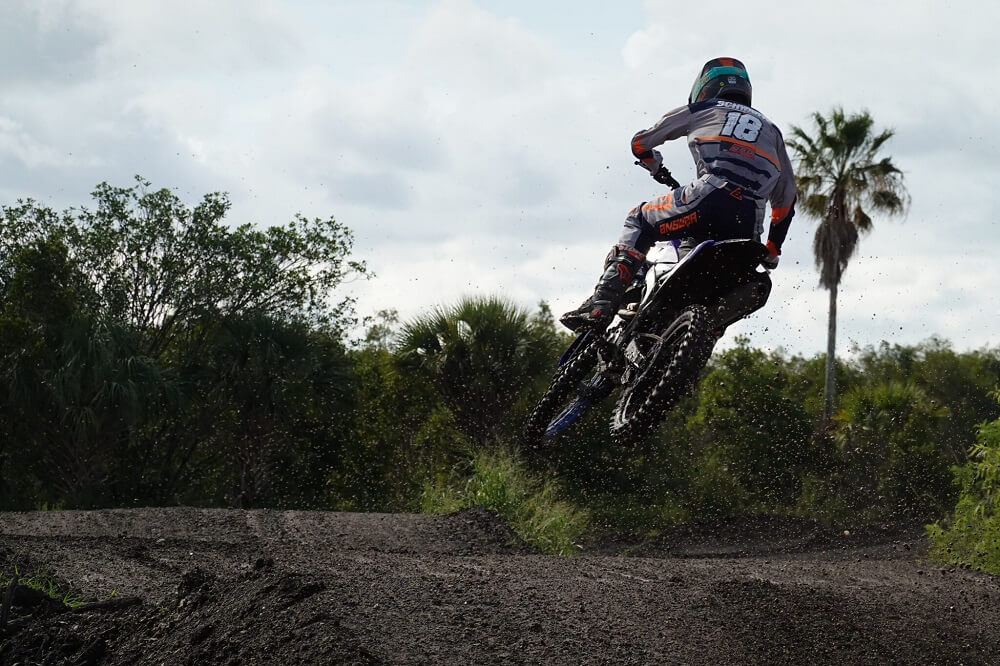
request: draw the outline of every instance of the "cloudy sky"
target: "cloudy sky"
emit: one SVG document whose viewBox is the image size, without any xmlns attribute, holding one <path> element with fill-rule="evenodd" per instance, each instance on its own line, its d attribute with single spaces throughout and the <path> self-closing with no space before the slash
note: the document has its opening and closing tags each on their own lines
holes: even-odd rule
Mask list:
<svg viewBox="0 0 1000 666">
<path fill-rule="evenodd" d="M 839 2 L 753 1 L 726 4 L 675 1 L 381 0 L 170 0 L 3 0 L 0 20 L 0 203 L 31 197 L 58 208 L 84 204 L 101 180 L 126 186 L 137 173 L 193 203 L 208 191 L 227 191 L 233 200 L 232 223 L 282 224 L 296 214 L 337 218 L 356 232 L 356 250 L 378 277 L 352 286 L 362 315 L 394 307 L 404 319 L 467 294 L 502 294 L 529 308 L 546 299 L 557 313 L 576 305 L 590 291 L 627 210 L 663 190 L 632 162 L 629 138 L 683 102 L 700 65 L 714 56 L 739 57 L 749 68 L 757 107 L 785 130 L 835 106 L 871 112 L 879 126 L 896 129 L 888 151 L 905 173 L 913 205 L 905 221 L 877 220 L 841 285 L 839 351 L 882 342 L 916 343 L 938 334 L 962 350 L 1000 345 L 998 212 L 1000 75 L 988 37 L 1000 20 L 1000 9 L 979 1 L 843 0 Z M 815 222 L 801 216 L 794 221 L 767 310 L 732 328 L 758 346 L 811 355 L 825 350 L 827 295 L 817 288 L 811 250 Z M 693 177 L 693 163 L 682 141 L 661 149 L 678 179 Z"/>
</svg>

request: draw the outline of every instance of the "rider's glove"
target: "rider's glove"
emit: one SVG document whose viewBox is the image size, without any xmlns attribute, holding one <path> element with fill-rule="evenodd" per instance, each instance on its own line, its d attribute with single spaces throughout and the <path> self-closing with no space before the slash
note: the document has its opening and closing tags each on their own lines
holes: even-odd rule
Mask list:
<svg viewBox="0 0 1000 666">
<path fill-rule="evenodd" d="M 776 269 L 779 263 L 779 255 L 780 253 L 778 249 L 772 241 L 768 241 L 766 245 L 768 253 L 766 257 L 761 260 L 761 264 L 768 270 L 772 270 Z"/>
<path fill-rule="evenodd" d="M 672 188 L 680 187 L 680 183 L 673 178 L 669 170 L 662 166 L 659 169 L 651 174 L 656 181 Z"/>
</svg>

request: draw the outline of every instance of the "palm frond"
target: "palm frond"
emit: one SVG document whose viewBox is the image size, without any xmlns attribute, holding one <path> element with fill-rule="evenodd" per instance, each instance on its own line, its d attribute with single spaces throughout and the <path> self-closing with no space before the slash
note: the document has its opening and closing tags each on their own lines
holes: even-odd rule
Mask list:
<svg viewBox="0 0 1000 666">
<path fill-rule="evenodd" d="M 828 208 L 828 196 L 821 194 L 811 194 L 801 202 L 800 207 L 806 214 L 820 219 Z"/>
<path fill-rule="evenodd" d="M 899 214 L 904 211 L 907 206 L 907 201 L 901 198 L 897 192 L 892 190 L 877 190 L 871 193 L 871 199 L 872 207 L 888 214 Z"/>
<path fill-rule="evenodd" d="M 872 220 L 860 206 L 856 206 L 852 216 L 852 222 L 859 232 L 864 233 L 869 232 L 872 227 Z"/>
</svg>

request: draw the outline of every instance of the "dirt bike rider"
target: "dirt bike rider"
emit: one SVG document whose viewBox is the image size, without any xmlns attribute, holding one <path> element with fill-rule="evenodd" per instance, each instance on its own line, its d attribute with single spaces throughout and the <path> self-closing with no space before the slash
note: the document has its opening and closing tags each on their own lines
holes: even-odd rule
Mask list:
<svg viewBox="0 0 1000 666">
<path fill-rule="evenodd" d="M 705 64 L 690 93 L 688 104 L 668 112 L 653 127 L 639 132 L 632 138 L 632 151 L 638 161 L 659 182 L 673 186 L 673 191 L 638 205 L 629 212 L 620 239 L 605 259 L 605 269 L 592 294 L 579 308 L 563 315 L 559 321 L 573 331 L 589 327 L 604 328 L 611 322 L 636 271 L 643 265 L 646 253 L 655 242 L 685 238 L 697 241 L 709 239 L 762 238 L 765 201 L 771 202 L 771 222 L 766 245 L 769 253 L 764 265 L 775 269 L 794 211 L 796 192 L 793 172 L 780 130 L 762 114 L 751 107 L 752 89 L 744 64 L 733 58 L 715 58 Z M 654 147 L 685 135 L 697 167 L 697 179 L 682 188 L 662 165 L 662 157 Z"/>
</svg>

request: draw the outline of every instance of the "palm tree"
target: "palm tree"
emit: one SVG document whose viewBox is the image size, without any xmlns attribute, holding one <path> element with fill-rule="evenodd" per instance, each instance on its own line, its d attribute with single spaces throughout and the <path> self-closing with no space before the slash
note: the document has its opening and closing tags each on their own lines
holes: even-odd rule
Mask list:
<svg viewBox="0 0 1000 666">
<path fill-rule="evenodd" d="M 894 134 L 893 129 L 874 132 L 872 116 L 866 111 L 848 115 L 840 108 L 835 108 L 827 118 L 816 112 L 812 116 L 816 132 L 812 135 L 793 125 L 791 138 L 787 143 L 797 158 L 797 183 L 799 191 L 799 206 L 806 214 L 819 220 L 813 246 L 815 261 L 820 274 L 819 285 L 829 291 L 828 343 L 826 356 L 824 422 L 830 423 L 835 392 L 834 373 L 837 297 L 839 284 L 850 260 L 855 253 L 860 235 L 872 229 L 872 218 L 868 212 L 890 215 L 904 214 L 910 199 L 903 183 L 903 174 L 888 157 L 878 157 L 879 151 Z"/>
<path fill-rule="evenodd" d="M 549 317 L 533 316 L 503 297 L 464 297 L 454 306 L 436 309 L 404 325 L 398 346 L 401 358 L 422 368 L 433 380 L 445 402 L 455 415 L 459 428 L 479 443 L 494 439 L 507 427 L 512 408 L 539 377 L 548 375 L 552 361 L 558 353 L 560 340 Z"/>
</svg>

